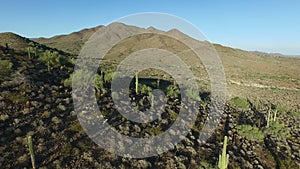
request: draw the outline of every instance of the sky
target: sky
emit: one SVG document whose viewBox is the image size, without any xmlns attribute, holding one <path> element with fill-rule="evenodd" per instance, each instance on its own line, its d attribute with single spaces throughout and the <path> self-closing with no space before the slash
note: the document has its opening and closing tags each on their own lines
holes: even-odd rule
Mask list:
<svg viewBox="0 0 300 169">
<path fill-rule="evenodd" d="M 186 20 L 196 26 L 204 35 L 211 42 L 251 51 L 259 51 L 273 53 L 280 53 L 288 55 L 300 55 L 300 0 L 209 0 L 205 1 L 197 0 L 190 1 L 176 0 L 116 0 L 112 1 L 90 0 L 53 0 L 49 1 L 33 0 L 29 0 L 25 1 L 21 0 L 0 0 L 0 32 L 13 32 L 29 38 L 44 37 L 50 37 L 55 35 L 66 34 L 86 28 L 94 27 L 100 25 L 106 25 L 113 21 L 125 16 L 136 13 L 147 12 L 157 12 L 166 13 L 177 16 Z"/>
</svg>

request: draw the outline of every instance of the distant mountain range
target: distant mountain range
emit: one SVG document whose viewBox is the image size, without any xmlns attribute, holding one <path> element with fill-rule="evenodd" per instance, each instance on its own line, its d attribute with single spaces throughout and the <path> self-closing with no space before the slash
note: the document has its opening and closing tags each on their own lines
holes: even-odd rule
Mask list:
<svg viewBox="0 0 300 169">
<path fill-rule="evenodd" d="M 19 48 L 19 49 L 27 47 L 29 42 L 33 43 L 38 44 L 66 52 L 75 55 L 79 54 L 81 48 L 91 35 L 97 31 L 99 29 L 104 28 L 106 27 L 101 25 L 96 27 L 91 28 L 87 28 L 79 31 L 64 35 L 58 35 L 48 38 L 41 37 L 39 38 L 35 38 L 29 39 L 16 34 L 10 32 L 0 33 L 0 45 L 5 47 L 5 43 L 11 44 L 12 49 L 13 48 Z M 264 56 L 283 57 L 300 57 L 300 55 L 284 55 L 280 53 L 270 53 L 258 51 L 247 51 L 249 52 L 258 55 Z M 178 35 L 189 37 L 178 30 L 174 29 L 167 32 L 174 35 Z M 146 28 L 153 32 L 162 32 L 153 27 Z M 130 25 L 131 29 L 142 29 L 144 28 L 133 27 L 135 26 L 131 26 Z M 225 48 L 229 48 L 230 47 L 221 46 Z M 213 45 L 217 46 L 221 45 L 215 44 Z M 238 49 L 233 49 L 236 50 L 240 50 Z"/>
</svg>

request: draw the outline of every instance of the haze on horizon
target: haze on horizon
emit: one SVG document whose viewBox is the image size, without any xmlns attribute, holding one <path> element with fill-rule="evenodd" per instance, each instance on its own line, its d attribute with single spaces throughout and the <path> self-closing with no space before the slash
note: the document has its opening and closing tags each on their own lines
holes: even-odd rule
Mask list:
<svg viewBox="0 0 300 169">
<path fill-rule="evenodd" d="M 300 14 L 297 9 L 300 5 L 300 1 L 288 1 L 290 2 L 268 0 L 263 2 L 256 0 L 247 2 L 234 0 L 223 2 L 214 0 L 205 2 L 197 1 L 184 2 L 179 0 L 171 1 L 160 1 L 156 0 L 148 1 L 143 1 L 133 0 L 129 2 L 119 0 L 112 3 L 104 3 L 100 1 L 94 0 L 88 2 L 80 1 L 62 1 L 56 0 L 45 2 L 35 0 L 29 1 L 19 1 L 13 0 L 1 3 L 0 18 L 2 22 L 0 24 L 0 32 L 13 32 L 23 36 L 31 38 L 44 37 L 51 37 L 57 35 L 65 34 L 100 25 L 105 25 L 117 19 L 130 14 L 145 12 L 159 12 L 171 14 L 182 18 L 195 25 L 206 37 L 211 42 L 235 48 L 251 51 L 258 51 L 270 53 L 279 53 L 287 55 L 300 55 Z"/>
</svg>

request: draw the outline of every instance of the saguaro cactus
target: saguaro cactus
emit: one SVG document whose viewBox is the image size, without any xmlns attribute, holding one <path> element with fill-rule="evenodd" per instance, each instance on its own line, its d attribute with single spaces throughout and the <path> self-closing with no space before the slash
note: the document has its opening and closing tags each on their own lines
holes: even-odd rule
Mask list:
<svg viewBox="0 0 300 169">
<path fill-rule="evenodd" d="M 223 153 L 219 155 L 218 168 L 221 169 L 227 169 L 229 161 L 229 154 L 226 154 L 227 142 L 227 136 L 225 136 L 224 139 L 223 147 L 222 152 Z"/>
<path fill-rule="evenodd" d="M 138 93 L 138 73 L 137 71 L 136 75 L 135 79 L 136 77 L 135 82 L 135 92 Z"/>
<path fill-rule="evenodd" d="M 275 122 L 277 119 L 277 114 L 278 110 L 274 110 L 274 112 L 270 112 L 273 110 L 269 109 L 268 111 L 267 120 L 267 128 L 270 127 L 271 123 Z"/>
<path fill-rule="evenodd" d="M 35 169 L 35 158 L 33 148 L 32 140 L 32 136 L 30 135 L 28 136 L 27 137 L 28 144 L 30 156 L 31 158 L 32 168 Z"/>
<path fill-rule="evenodd" d="M 31 54 L 32 50 L 31 47 L 27 47 L 28 58 L 31 59 Z"/>
<path fill-rule="evenodd" d="M 268 110 L 267 121 L 267 127 L 271 126 L 270 125 L 271 116 L 271 112 L 272 111 Z"/>
<path fill-rule="evenodd" d="M 277 114 L 278 110 L 277 109 L 274 111 L 274 115 L 273 120 L 275 122 L 277 118 Z"/>
</svg>

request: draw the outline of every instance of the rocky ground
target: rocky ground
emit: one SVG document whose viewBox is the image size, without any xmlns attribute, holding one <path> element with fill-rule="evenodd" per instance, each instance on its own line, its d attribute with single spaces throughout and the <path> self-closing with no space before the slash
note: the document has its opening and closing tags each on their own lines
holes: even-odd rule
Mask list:
<svg viewBox="0 0 300 169">
<path fill-rule="evenodd" d="M 249 107 L 238 106 L 228 101 L 225 107 L 222 119 L 214 133 L 206 142 L 201 142 L 198 138 L 209 108 L 209 99 L 205 100 L 198 109 L 199 113 L 195 125 L 186 137 L 172 149 L 158 156 L 141 159 L 136 159 L 118 156 L 103 149 L 93 142 L 84 131 L 78 121 L 77 116 L 74 110 L 71 87 L 63 84 L 73 71 L 72 65 L 61 65 L 47 70 L 47 65 L 34 58 L 28 59 L 24 53 L 17 53 L 5 54 L 1 53 L 1 60 L 10 60 L 13 64 L 14 74 L 9 78 L 2 78 L 0 86 L 0 124 L 1 128 L 0 135 L 0 168 L 31 168 L 30 154 L 28 150 L 27 135 L 32 135 L 36 164 L 37 168 L 115 168 L 119 169 L 124 168 L 186 169 L 201 168 L 213 168 L 217 166 L 219 154 L 221 154 L 224 136 L 227 135 L 229 139 L 227 149 L 229 156 L 229 168 L 282 168 L 295 169 L 300 167 L 300 129 L 299 114 L 295 111 L 286 111 L 278 112 L 276 122 L 272 125 L 267 127 L 267 116 L 270 110 L 275 110 L 276 106 L 262 101 L 258 104 L 248 100 Z M 176 100 L 171 98 L 167 100 L 168 105 L 163 114 L 162 119 L 148 125 L 138 125 L 123 118 L 116 112 L 116 108 L 112 103 L 109 90 L 103 89 L 97 95 L 98 103 L 109 123 L 122 133 L 129 136 L 144 137 L 149 137 L 160 133 L 173 123 L 181 106 Z M 133 92 L 132 97 L 136 98 L 136 104 L 140 104 L 140 108 L 149 106 L 149 100 L 141 94 L 137 96 Z M 253 126 L 259 130 L 251 136 L 239 127 L 243 125 Z"/>
</svg>

